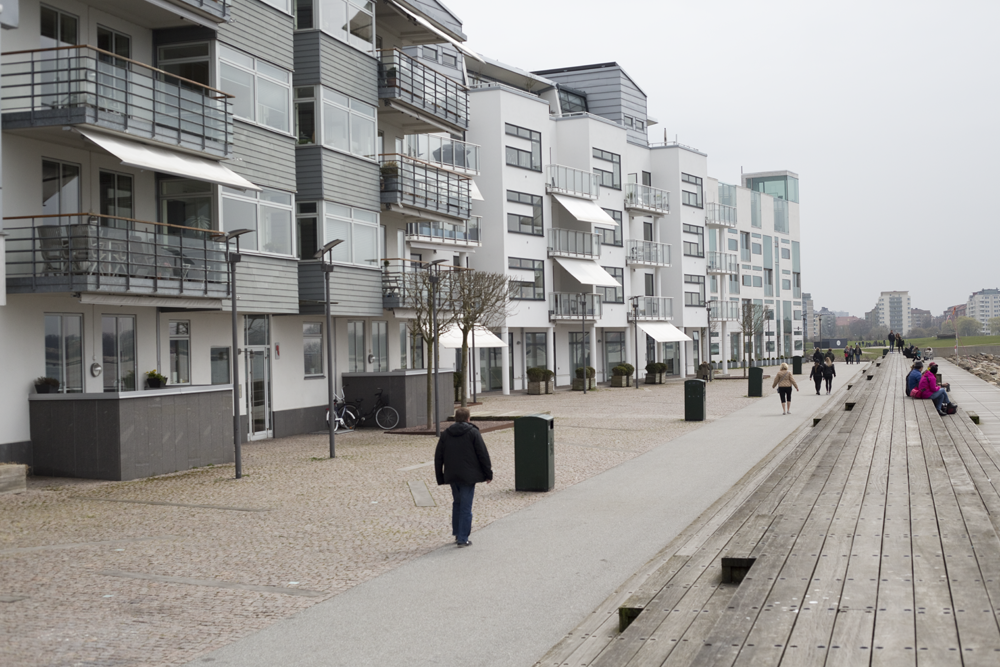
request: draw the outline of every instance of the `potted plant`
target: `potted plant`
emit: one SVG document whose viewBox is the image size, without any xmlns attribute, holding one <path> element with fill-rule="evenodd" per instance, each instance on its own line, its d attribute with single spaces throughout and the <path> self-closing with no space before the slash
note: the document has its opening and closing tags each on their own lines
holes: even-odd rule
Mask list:
<svg viewBox="0 0 1000 667">
<path fill-rule="evenodd" d="M 666 364 L 659 362 L 649 362 L 645 368 L 647 374 L 645 380 L 645 384 L 664 384 L 664 373 L 666 369 Z"/>
<path fill-rule="evenodd" d="M 399 191 L 399 162 L 392 160 L 383 163 L 380 168 L 380 185 L 382 191 L 391 192 Z"/>
<path fill-rule="evenodd" d="M 588 390 L 596 388 L 596 382 L 594 378 L 596 377 L 596 371 L 593 367 L 587 366 L 586 368 L 582 367 L 577 368 L 575 374 L 577 378 L 573 380 L 572 387 L 573 391 L 582 391 L 584 388 L 584 382 L 586 381 Z M 586 372 L 586 380 L 583 377 Z"/>
<path fill-rule="evenodd" d="M 60 382 L 57 378 L 45 377 L 37 377 L 34 384 L 35 384 L 36 393 L 41 394 L 54 393 L 58 393 Z"/>
<path fill-rule="evenodd" d="M 623 363 L 612 368 L 612 378 L 611 387 L 629 387 L 633 386 L 632 381 L 632 375 L 636 369 L 631 364 Z"/>
<path fill-rule="evenodd" d="M 167 377 L 158 373 L 156 369 L 150 371 L 145 373 L 147 387 L 155 389 L 158 388 L 165 387 L 168 381 Z"/>
<path fill-rule="evenodd" d="M 545 386 L 545 394 L 554 394 L 554 371 L 548 369 L 544 369 L 543 377 L 543 381 Z"/>
<path fill-rule="evenodd" d="M 545 391 L 544 382 L 545 373 L 546 369 L 538 367 L 534 367 L 527 369 L 528 387 L 527 391 L 529 395 L 540 395 L 548 392 Z"/>
</svg>

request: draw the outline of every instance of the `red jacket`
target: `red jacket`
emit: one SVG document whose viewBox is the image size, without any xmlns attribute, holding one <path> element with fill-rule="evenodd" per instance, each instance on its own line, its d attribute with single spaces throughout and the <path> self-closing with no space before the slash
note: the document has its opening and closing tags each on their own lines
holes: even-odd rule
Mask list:
<svg viewBox="0 0 1000 667">
<path fill-rule="evenodd" d="M 923 374 L 918 385 L 918 398 L 925 399 L 930 398 L 932 394 L 940 389 L 935 376 L 930 370 L 926 370 Z"/>
</svg>

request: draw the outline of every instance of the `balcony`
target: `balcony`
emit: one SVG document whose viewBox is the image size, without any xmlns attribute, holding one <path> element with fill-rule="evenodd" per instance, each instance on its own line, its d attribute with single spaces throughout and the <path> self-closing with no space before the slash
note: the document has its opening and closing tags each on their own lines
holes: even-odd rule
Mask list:
<svg viewBox="0 0 1000 667">
<path fill-rule="evenodd" d="M 585 199 L 596 200 L 599 193 L 599 181 L 597 175 L 590 172 L 561 165 L 552 164 L 548 165 L 548 178 L 546 186 L 547 193 L 564 194 Z"/>
<path fill-rule="evenodd" d="M 569 293 L 555 292 L 550 294 L 550 309 L 549 313 L 551 321 L 570 320 L 595 320 L 602 317 L 602 303 L 600 295 L 589 293 Z"/>
<path fill-rule="evenodd" d="M 464 85 L 424 65 L 397 49 L 387 49 L 378 51 L 379 65 L 379 98 L 388 101 L 389 105 L 423 123 L 415 128 L 420 133 L 439 131 L 460 132 L 468 129 L 468 91 Z"/>
<path fill-rule="evenodd" d="M 229 8 L 233 0 L 169 0 L 174 4 L 186 8 L 194 9 L 198 13 L 203 14 L 218 23 L 228 22 L 230 19 L 230 12 Z"/>
<path fill-rule="evenodd" d="M 710 274 L 734 274 L 738 273 L 738 263 L 736 254 L 713 251 L 707 252 L 707 272 Z"/>
<path fill-rule="evenodd" d="M 637 210 L 659 215 L 669 215 L 669 207 L 670 193 L 667 191 L 635 183 L 627 183 L 625 194 L 625 208 L 629 210 Z"/>
<path fill-rule="evenodd" d="M 737 226 L 737 211 L 736 207 L 708 201 L 705 205 L 705 221 L 708 226 L 732 228 Z"/>
<path fill-rule="evenodd" d="M 476 177 L 480 172 L 480 146 L 450 138 L 437 135 L 420 134 L 404 136 L 404 153 L 410 157 L 454 171 Z"/>
<path fill-rule="evenodd" d="M 553 257 L 557 256 L 593 259 L 599 258 L 601 254 L 600 234 L 565 229 L 551 228 L 546 233 L 548 244 L 548 256 Z"/>
<path fill-rule="evenodd" d="M 469 247 L 481 245 L 480 232 L 481 216 L 475 216 L 463 223 L 458 223 L 439 221 L 422 221 L 407 223 L 406 228 L 406 241 L 417 241 L 459 247 Z"/>
<path fill-rule="evenodd" d="M 671 266 L 671 245 L 651 241 L 629 240 L 627 243 L 627 251 L 626 260 L 628 265 L 643 265 L 667 267 Z"/>
<path fill-rule="evenodd" d="M 380 156 L 381 170 L 381 203 L 415 208 L 465 220 L 471 216 L 470 178 L 466 177 L 405 155 L 389 154 Z"/>
<path fill-rule="evenodd" d="M 627 312 L 629 321 L 661 321 L 672 320 L 673 316 L 672 297 L 641 296 L 637 297 L 638 303 L 637 310 L 630 305 Z"/>
<path fill-rule="evenodd" d="M 212 231 L 109 216 L 82 213 L 53 216 L 33 216 L 4 218 L 4 228 L 8 235 L 6 246 L 7 290 L 11 293 L 69 292 L 99 292 L 123 294 L 223 298 L 228 296 L 226 253 L 225 245 L 211 240 Z"/>
<path fill-rule="evenodd" d="M 382 272 L 382 297 L 384 309 L 413 308 L 430 302 L 429 295 L 432 288 L 430 263 L 401 259 L 387 259 Z M 463 269 L 446 264 L 442 264 L 439 270 L 440 279 L 437 289 L 437 307 L 448 311 L 451 307 L 452 282 L 455 274 Z"/>
<path fill-rule="evenodd" d="M 739 321 L 741 318 L 739 302 L 713 300 L 709 301 L 710 313 L 710 319 L 714 321 Z"/>
<path fill-rule="evenodd" d="M 91 46 L 73 46 L 51 49 L 3 53 L 0 74 L 4 131 L 28 128 L 91 125 L 221 157 L 230 156 L 233 139 L 232 96 L 215 89 Z"/>
</svg>

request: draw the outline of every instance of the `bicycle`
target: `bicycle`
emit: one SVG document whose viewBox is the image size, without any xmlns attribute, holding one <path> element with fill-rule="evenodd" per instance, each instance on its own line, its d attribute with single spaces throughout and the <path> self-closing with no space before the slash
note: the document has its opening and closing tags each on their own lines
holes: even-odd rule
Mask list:
<svg viewBox="0 0 1000 667">
<path fill-rule="evenodd" d="M 396 427 L 399 422 L 399 414 L 395 409 L 383 402 L 382 398 L 383 390 L 379 388 L 376 392 L 376 398 L 375 403 L 370 411 L 359 416 L 357 422 L 358 425 L 362 424 L 369 419 L 373 417 L 378 427 L 384 430 L 390 430 Z M 357 399 L 354 402 L 359 405 L 364 399 Z"/>
<path fill-rule="evenodd" d="M 334 394 L 334 408 L 335 414 L 334 431 L 338 431 L 342 427 L 348 430 L 354 430 L 359 420 L 359 413 L 358 408 L 347 403 L 344 397 Z M 329 428 L 330 422 L 329 408 L 326 409 L 326 420 L 327 428 Z"/>
</svg>

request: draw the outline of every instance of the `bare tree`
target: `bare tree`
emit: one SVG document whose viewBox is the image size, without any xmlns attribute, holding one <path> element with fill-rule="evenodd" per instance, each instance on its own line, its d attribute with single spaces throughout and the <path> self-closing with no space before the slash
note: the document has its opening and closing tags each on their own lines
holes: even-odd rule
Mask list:
<svg viewBox="0 0 1000 667">
<path fill-rule="evenodd" d="M 742 335 L 744 342 L 743 348 L 744 368 L 744 377 L 746 377 L 749 364 L 750 352 L 752 348 L 753 336 L 763 330 L 764 323 L 767 318 L 767 309 L 762 305 L 744 301 L 742 305 L 740 321 L 739 322 Z"/>
<path fill-rule="evenodd" d="M 458 272 L 454 275 L 453 292 L 455 313 L 453 323 L 462 332 L 462 341 L 460 370 L 462 379 L 460 393 L 462 407 L 467 406 L 467 385 L 466 380 L 469 376 L 469 338 L 476 326 L 490 327 L 502 325 L 513 308 L 513 298 L 518 285 L 504 274 L 467 270 Z"/>
<path fill-rule="evenodd" d="M 413 308 L 414 316 L 411 324 L 412 330 L 419 334 L 427 346 L 426 380 L 427 394 L 426 398 L 428 422 L 428 426 L 435 424 L 434 415 L 438 407 L 433 405 L 433 368 L 440 362 L 435 356 L 434 341 L 455 322 L 455 314 L 453 293 L 454 277 L 458 267 L 446 265 L 433 265 L 421 262 L 412 262 L 403 274 L 407 306 Z"/>
</svg>

